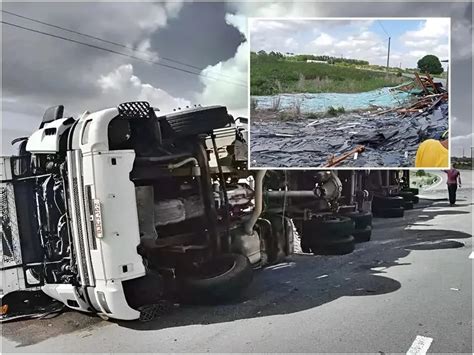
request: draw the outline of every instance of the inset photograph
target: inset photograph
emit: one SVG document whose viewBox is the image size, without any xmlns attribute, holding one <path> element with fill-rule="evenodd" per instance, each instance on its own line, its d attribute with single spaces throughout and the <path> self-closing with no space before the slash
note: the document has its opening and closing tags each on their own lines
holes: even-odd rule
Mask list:
<svg viewBox="0 0 474 355">
<path fill-rule="evenodd" d="M 250 42 L 250 125 L 249 163 L 251 168 L 296 168 L 359 167 L 363 168 L 402 167 L 449 168 L 449 108 L 450 18 L 419 18 L 399 19 L 395 18 L 345 19 L 285 19 L 251 18 L 249 22 Z"/>
</svg>

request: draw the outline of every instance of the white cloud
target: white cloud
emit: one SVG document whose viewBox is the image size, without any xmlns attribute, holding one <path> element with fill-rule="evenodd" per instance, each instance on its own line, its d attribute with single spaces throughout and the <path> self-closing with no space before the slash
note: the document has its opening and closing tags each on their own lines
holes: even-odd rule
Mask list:
<svg viewBox="0 0 474 355">
<path fill-rule="evenodd" d="M 144 54 L 148 60 L 152 60 L 156 61 L 160 60 L 157 52 L 152 50 L 151 48 L 150 39 L 148 38 L 140 42 L 137 47 L 137 51 L 141 54 Z"/>
<path fill-rule="evenodd" d="M 236 116 L 247 116 L 248 98 L 247 86 L 248 66 L 248 53 L 250 49 L 247 40 L 239 45 L 234 56 L 227 60 L 205 68 L 201 73 L 201 81 L 204 85 L 203 91 L 197 95 L 197 102 L 203 105 L 226 105 L 230 113 Z M 243 35 L 247 36 L 247 23 L 244 16 L 231 14 L 226 14 L 225 18 L 227 23 L 237 28 Z M 221 80 L 214 80 L 215 76 L 221 78 Z"/>
<path fill-rule="evenodd" d="M 138 77 L 133 74 L 133 66 L 130 64 L 120 66 L 110 73 L 103 75 L 97 80 L 97 84 L 100 88 L 102 92 L 101 100 L 112 103 L 111 106 L 116 106 L 117 103 L 129 101 L 141 100 L 150 102 L 151 105 L 158 108 L 162 111 L 166 112 L 178 107 L 185 107 L 191 105 L 190 101 L 183 98 L 177 98 L 173 97 L 167 92 L 159 88 L 156 88 L 149 84 L 142 82 Z"/>
<path fill-rule="evenodd" d="M 410 66 L 416 66 L 417 61 L 422 57 L 428 54 L 432 54 L 442 59 L 447 59 L 449 52 L 448 38 L 450 31 L 450 23 L 449 18 L 431 18 L 421 22 L 419 29 L 415 30 L 407 31 L 399 37 L 399 41 L 406 49 L 406 55 L 404 59 L 406 63 L 411 63 Z"/>
<path fill-rule="evenodd" d="M 424 39 L 428 38 L 437 39 L 441 37 L 447 37 L 450 31 L 450 18 L 429 18 L 422 24 L 418 30 L 412 31 L 407 31 L 405 35 L 407 38 Z"/>
<path fill-rule="evenodd" d="M 335 39 L 331 36 L 328 34 L 323 32 L 311 43 L 315 45 L 315 46 L 322 47 L 331 46 L 334 42 Z"/>
<path fill-rule="evenodd" d="M 460 136 L 456 136 L 451 138 L 451 142 L 452 154 L 454 156 L 458 156 L 462 155 L 463 150 L 465 154 L 470 154 L 470 150 L 473 145 L 474 147 L 474 133 L 471 133 L 466 135 Z"/>
</svg>

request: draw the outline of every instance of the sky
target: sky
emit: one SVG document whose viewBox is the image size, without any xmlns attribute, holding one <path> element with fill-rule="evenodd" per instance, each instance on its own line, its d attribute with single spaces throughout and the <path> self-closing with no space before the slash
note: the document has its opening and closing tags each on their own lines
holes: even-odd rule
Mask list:
<svg viewBox="0 0 474 355">
<path fill-rule="evenodd" d="M 352 19 L 331 20 L 319 19 L 305 21 L 301 20 L 275 19 L 256 19 L 250 21 L 250 45 L 252 51 L 275 51 L 283 53 L 325 55 L 355 59 L 366 60 L 371 64 L 386 65 L 388 50 L 388 40 L 390 36 L 390 65 L 405 68 L 415 68 L 419 59 L 427 54 L 433 54 L 442 59 L 449 59 L 449 42 L 450 18 L 432 18 L 424 20 L 414 19 L 404 20 L 382 19 L 377 20 L 371 19 L 364 20 Z"/>
<path fill-rule="evenodd" d="M 139 60 L 8 26 L 2 24 L 2 155 L 15 152 L 9 142 L 16 137 L 29 135 L 38 127 L 45 109 L 51 106 L 63 104 L 67 115 L 77 116 L 86 110 L 92 111 L 115 106 L 125 101 L 146 100 L 163 111 L 190 104 L 213 105 L 225 105 L 233 116 L 247 116 L 248 45 L 247 17 L 388 17 L 451 17 L 452 39 L 451 87 L 452 99 L 452 141 L 455 155 L 472 145 L 472 3 L 373 3 L 355 2 L 351 4 L 334 2 L 259 2 L 219 3 L 187 2 L 172 1 L 156 3 L 95 2 L 1 3 L 4 10 L 94 36 L 132 48 L 136 51 L 63 31 L 3 13 L 2 20 L 11 23 L 139 57 L 146 60 Z M 386 30 L 397 35 L 398 29 L 383 21 Z M 383 39 L 383 32 L 373 27 L 375 34 Z M 166 67 L 161 64 L 179 67 L 181 71 Z M 323 29 L 327 34 L 333 36 L 333 32 Z"/>
</svg>

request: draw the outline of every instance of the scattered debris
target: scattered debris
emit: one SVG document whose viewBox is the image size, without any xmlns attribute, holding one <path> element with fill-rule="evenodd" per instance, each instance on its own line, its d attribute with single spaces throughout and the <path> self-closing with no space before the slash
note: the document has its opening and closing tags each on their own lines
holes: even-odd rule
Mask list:
<svg viewBox="0 0 474 355">
<path fill-rule="evenodd" d="M 415 73 L 415 79 L 410 83 L 391 89 L 391 91 L 397 91 L 406 92 L 420 98 L 407 107 L 402 106 L 387 110 L 381 113 L 395 112 L 403 118 L 409 115 L 417 117 L 426 112 L 430 113 L 441 104 L 448 102 L 448 92 L 443 87 L 442 83 L 438 82 L 435 83 L 428 73 L 424 78 L 417 73 Z"/>
<path fill-rule="evenodd" d="M 302 102 L 302 112 L 309 112 L 307 119 L 281 120 L 273 113 L 263 107 L 252 114 L 250 148 L 253 167 L 327 167 L 336 166 L 353 167 L 376 166 L 393 167 L 413 167 L 416 152 L 420 143 L 429 138 L 439 139 L 448 128 L 448 93 L 440 82 L 436 82 L 429 76 L 419 76 L 419 80 L 415 78 L 409 83 L 380 93 L 384 97 L 394 95 L 391 100 L 369 104 L 378 108 L 352 111 L 349 104 L 346 112 L 336 117 L 317 117 L 309 115 L 325 107 L 322 98 L 329 97 L 333 100 L 343 100 L 340 95 L 332 95 L 315 94 Z M 327 161 L 328 153 L 343 157 L 351 149 L 358 145 L 366 146 L 363 154 L 358 154 L 356 159 L 349 159 L 357 156 L 354 152 L 335 165 Z"/>
<path fill-rule="evenodd" d="M 331 156 L 328 160 L 327 165 L 326 163 L 325 167 L 331 167 L 339 165 L 340 163 L 351 156 L 362 152 L 365 150 L 365 146 L 361 145 L 357 146 L 357 147 L 346 153 L 345 153 L 338 157 Z"/>
<path fill-rule="evenodd" d="M 450 290 L 454 291 L 458 291 L 461 289 L 455 288 L 450 288 Z"/>
<path fill-rule="evenodd" d="M 315 278 L 317 279 L 320 279 L 328 277 L 328 275 L 326 274 L 322 275 L 319 276 Z"/>
</svg>

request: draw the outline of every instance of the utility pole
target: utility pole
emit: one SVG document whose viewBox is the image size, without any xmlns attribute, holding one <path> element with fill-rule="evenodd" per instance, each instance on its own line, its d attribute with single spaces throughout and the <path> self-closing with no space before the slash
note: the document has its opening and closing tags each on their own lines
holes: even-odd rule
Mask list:
<svg viewBox="0 0 474 355">
<path fill-rule="evenodd" d="M 387 61 L 387 73 L 389 69 L 389 65 L 390 49 L 390 45 L 391 37 L 388 37 L 388 46 Z"/>
</svg>

